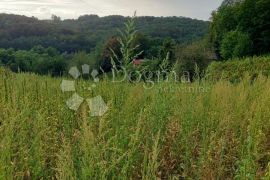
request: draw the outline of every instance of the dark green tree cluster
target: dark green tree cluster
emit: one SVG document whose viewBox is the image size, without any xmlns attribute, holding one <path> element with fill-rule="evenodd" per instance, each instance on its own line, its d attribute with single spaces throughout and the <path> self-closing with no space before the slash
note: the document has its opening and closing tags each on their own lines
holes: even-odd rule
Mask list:
<svg viewBox="0 0 270 180">
<path fill-rule="evenodd" d="M 80 51 L 92 52 L 100 42 L 104 42 L 109 38 L 116 35 L 119 35 L 117 29 L 124 29 L 124 23 L 131 17 L 115 16 L 99 17 L 95 15 L 88 15 L 82 16 L 75 20 L 71 19 L 67 20 L 61 20 L 61 18 L 53 15 L 51 20 L 41 20 L 24 16 L 3 14 L 0 14 L 0 48 L 13 48 L 17 50 L 29 50 L 38 45 L 45 47 L 54 47 L 60 52 L 74 53 Z M 194 40 L 199 39 L 205 35 L 208 32 L 209 22 L 180 17 L 136 17 L 136 25 L 138 30 L 150 38 L 156 41 L 161 41 L 165 38 L 169 37 L 178 42 L 190 42 Z"/>
<path fill-rule="evenodd" d="M 9 68 L 13 71 L 16 72 L 32 72 L 40 74 L 50 74 L 54 76 L 58 76 L 62 74 L 66 69 L 67 62 L 65 60 L 64 55 L 60 55 L 58 51 L 56 49 L 49 47 L 50 48 L 45 48 L 41 46 L 36 46 L 29 51 L 21 50 L 16 51 L 13 49 L 0 49 L 0 64 Z"/>
<path fill-rule="evenodd" d="M 12 71 L 33 72 L 40 74 L 45 74 L 60 75 L 67 71 L 71 66 L 75 66 L 79 67 L 84 64 L 88 64 L 93 68 L 99 68 L 106 72 L 111 71 L 112 66 L 111 61 L 111 57 L 116 56 L 122 60 L 121 43 L 119 38 L 121 35 L 120 31 L 124 32 L 126 27 L 124 22 L 130 22 L 130 17 L 115 16 L 101 17 L 94 15 L 87 15 L 79 17 L 77 20 L 62 20 L 54 14 L 51 20 L 40 20 L 23 16 L 14 15 L 0 14 L 0 48 L 5 48 L 0 50 L 0 63 L 5 66 L 9 67 Z M 206 35 L 208 31 L 209 23 L 204 21 L 196 20 L 180 17 L 137 17 L 133 20 L 136 27 L 136 32 L 132 38 L 132 41 L 128 43 L 130 47 L 136 47 L 136 58 L 143 59 L 148 61 L 148 66 L 151 66 L 153 70 L 166 58 L 171 69 L 177 61 L 177 44 L 182 43 L 189 43 L 199 39 Z M 129 63 L 133 60 L 133 56 L 129 61 Z"/>
<path fill-rule="evenodd" d="M 171 38 L 159 39 L 155 38 L 155 39 L 148 36 L 138 31 L 132 40 L 132 41 L 130 45 L 132 48 L 137 47 L 135 52 L 133 53 L 138 53 L 138 56 L 136 56 L 136 59 L 141 59 L 149 61 L 154 61 L 161 60 L 166 58 L 168 53 L 169 53 L 169 61 L 172 66 L 176 61 L 176 48 L 177 44 L 176 41 Z M 117 59 L 122 59 L 121 47 L 121 43 L 119 41 L 119 37 L 116 36 L 110 37 L 102 48 L 98 50 L 98 56 L 96 56 L 98 60 L 97 65 L 99 65 L 106 72 L 110 71 L 112 67 L 111 61 L 111 57 L 117 56 L 119 58 Z M 115 62 L 119 65 L 120 65 L 118 61 Z"/>
<path fill-rule="evenodd" d="M 191 78 L 195 76 L 202 76 L 204 75 L 204 71 L 207 67 L 212 61 L 216 60 L 217 57 L 216 57 L 212 47 L 208 39 L 204 37 L 204 39 L 188 44 L 177 45 L 176 50 L 176 54 L 175 56 L 177 61 L 176 64 L 175 70 L 180 74 L 187 73 L 189 74 Z"/>
<path fill-rule="evenodd" d="M 223 59 L 227 59 L 231 58 L 248 56 L 253 55 L 259 55 L 269 53 L 270 49 L 270 6 L 270 0 L 225 0 L 217 11 L 213 13 L 211 26 L 210 31 L 211 39 L 214 45 L 217 55 Z"/>
<path fill-rule="evenodd" d="M 36 46 L 29 50 L 14 50 L 13 48 L 5 49 L 0 49 L 0 65 L 6 66 L 10 69 L 15 72 L 32 72 L 40 74 L 50 74 L 56 76 L 58 76 L 68 72 L 68 69 L 73 66 L 80 67 L 85 64 L 89 65 L 92 69 L 94 68 L 101 69 L 106 72 L 110 72 L 112 67 L 111 61 L 111 57 L 116 56 L 121 59 L 122 58 L 121 45 L 118 37 L 114 36 L 107 40 L 105 44 L 99 43 L 96 48 L 92 52 L 80 51 L 73 53 L 61 53 L 56 49 L 51 47 L 45 48 L 42 46 Z M 153 61 L 160 59 L 165 59 L 169 52 L 169 59 L 172 65 L 175 61 L 175 50 L 176 45 L 174 40 L 167 38 L 162 41 L 162 40 L 151 39 L 151 38 L 138 32 L 134 38 L 131 43 L 131 47 L 138 46 L 135 52 L 141 52 L 137 58 L 140 59 L 147 59 Z"/>
</svg>

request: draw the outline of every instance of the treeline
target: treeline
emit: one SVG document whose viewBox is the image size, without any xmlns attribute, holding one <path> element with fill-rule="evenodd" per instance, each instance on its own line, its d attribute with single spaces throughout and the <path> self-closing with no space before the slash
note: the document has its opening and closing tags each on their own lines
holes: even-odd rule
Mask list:
<svg viewBox="0 0 270 180">
<path fill-rule="evenodd" d="M 39 20 L 33 17 L 29 17 L 16 15 L 0 14 L 0 48 L 8 49 L 9 48 L 13 48 L 17 50 L 30 50 L 35 46 L 40 45 L 46 48 L 53 47 L 63 54 L 63 52 L 72 53 L 82 51 L 91 52 L 98 46 L 103 43 L 109 38 L 118 34 L 118 29 L 124 29 L 124 24 L 130 17 L 116 16 L 99 17 L 96 15 L 88 15 L 82 16 L 77 19 L 63 20 L 59 17 L 53 15 L 51 20 Z M 169 37 L 173 39 L 177 42 L 184 43 L 193 41 L 199 39 L 207 34 L 209 25 L 209 22 L 181 17 L 137 17 L 136 22 L 138 30 L 145 35 L 157 41 L 161 41 L 165 38 Z"/>
<path fill-rule="evenodd" d="M 241 59 L 242 57 L 267 54 L 270 52 L 270 5 L 269 0 L 225 0 L 217 11 L 213 12 L 211 24 L 204 21 L 194 20 L 187 18 L 169 17 L 165 18 L 145 17 L 137 17 L 134 19 L 136 35 L 132 35 L 132 42 L 127 46 L 131 49 L 137 46 L 135 54 L 141 52 L 136 58 L 147 60 L 151 65 L 150 69 L 154 70 L 158 63 L 167 58 L 171 69 L 173 69 L 180 73 L 187 71 L 193 76 L 197 70 L 203 73 L 211 62 L 218 60 L 226 61 L 233 58 L 237 58 Z M 76 65 L 89 64 L 93 68 L 102 68 L 105 72 L 109 72 L 112 68 L 111 57 L 117 56 L 120 60 L 123 59 L 119 39 L 122 35 L 116 29 L 127 31 L 125 23 L 131 19 L 128 17 L 116 16 L 100 17 L 93 15 L 82 16 L 75 20 L 66 20 L 62 21 L 59 17 L 53 16 L 51 20 L 40 20 L 21 16 L 1 14 L 0 17 L 0 49 L 0 63 L 11 68 L 14 71 L 27 71 L 45 74 L 60 75 L 67 71 L 70 66 Z M 130 56 L 129 61 L 134 60 Z"/>
<path fill-rule="evenodd" d="M 0 50 L 0 63 L 5 66 L 9 67 L 12 71 L 33 72 L 40 74 L 50 74 L 56 76 L 66 73 L 70 67 L 75 65 L 79 67 L 84 64 L 89 64 L 92 68 L 101 69 L 106 72 L 110 72 L 112 67 L 111 61 L 111 57 L 117 56 L 120 59 L 122 59 L 121 44 L 119 41 L 120 33 L 115 35 L 112 34 L 108 35 L 108 38 L 103 40 L 99 39 L 98 43 L 89 51 L 81 47 L 76 50 L 67 51 L 59 50 L 57 47 L 60 43 L 52 43 L 52 46 L 44 46 L 40 43 L 30 49 L 25 45 L 25 51 L 15 47 L 20 45 L 16 42 L 14 47 Z M 215 58 L 212 49 L 206 36 L 205 32 L 199 32 L 205 35 L 201 37 L 197 36 L 186 40 L 182 39 L 174 39 L 174 36 L 170 34 L 165 34 L 171 31 L 155 31 L 157 38 L 144 33 L 145 31 L 140 30 L 143 26 L 139 20 L 145 20 L 158 21 L 159 26 L 163 18 L 142 17 L 140 18 L 136 17 L 134 20 L 134 32 L 137 32 L 133 38 L 129 48 L 137 47 L 135 54 L 141 52 L 138 56 L 129 58 L 131 62 L 133 58 L 142 59 L 148 62 L 147 67 L 154 72 L 159 65 L 164 59 L 168 60 L 169 66 L 180 73 L 184 71 L 188 71 L 193 75 L 196 67 L 202 70 L 206 68 L 209 63 Z M 50 26 L 59 25 L 59 27 L 64 25 L 71 24 L 65 21 L 61 21 L 59 17 L 54 16 L 52 21 L 46 21 Z M 85 16 L 79 18 L 78 21 L 84 21 L 92 19 L 90 22 L 95 22 L 99 19 L 103 19 L 96 16 Z M 162 24 L 164 29 L 177 18 L 165 18 L 167 25 Z M 36 26 L 39 27 L 39 21 L 34 19 L 29 19 L 30 23 L 37 22 Z M 67 44 L 71 47 L 76 48 L 76 43 L 71 42 Z M 110 20 L 115 24 L 120 23 L 128 18 L 117 21 Z M 169 28 L 176 32 L 179 26 Z M 68 29 L 74 29 L 79 28 L 75 25 Z M 95 27 L 96 31 L 100 31 L 102 28 Z M 79 41 L 78 45 L 83 46 L 85 45 Z M 194 32 L 185 32 L 190 35 Z M 67 20 L 74 23 L 77 21 Z M 124 22 L 121 26 L 125 27 Z M 80 31 L 87 31 L 87 27 L 86 29 Z M 84 44 L 91 46 L 89 43 Z M 182 20 L 190 20 L 184 18 Z M 152 23 L 148 23 L 149 27 Z M 147 29 L 149 33 L 151 29 Z M 29 35 L 29 40 L 32 38 Z M 189 26 L 188 24 L 184 26 Z"/>
<path fill-rule="evenodd" d="M 210 70 L 212 76 L 216 76 L 217 79 L 224 75 L 223 78 L 237 81 L 246 74 L 249 74 L 254 77 L 261 73 L 268 76 L 269 75 L 270 49 L 270 0 L 224 0 L 218 10 L 213 12 L 211 20 L 209 34 L 205 39 L 197 41 L 187 45 L 178 45 L 176 51 L 176 59 L 178 71 L 188 71 L 193 75 L 197 67 L 205 76 Z M 216 61 L 226 61 L 224 62 L 220 62 L 216 63 Z"/>
<path fill-rule="evenodd" d="M 114 36 L 108 39 L 104 44 L 100 44 L 95 50 L 89 53 L 85 51 L 80 51 L 73 53 L 62 53 L 55 48 L 51 47 L 46 48 L 40 45 L 36 46 L 29 50 L 16 50 L 12 48 L 6 49 L 0 49 L 0 65 L 6 66 L 10 69 L 15 72 L 32 72 L 40 74 L 50 74 L 54 76 L 62 75 L 67 72 L 70 67 L 75 66 L 79 67 L 85 64 L 89 64 L 92 69 L 101 69 L 106 72 L 110 72 L 112 67 L 111 61 L 111 57 L 114 57 L 116 55 L 120 58 L 122 58 L 121 47 L 119 40 L 119 38 Z M 138 46 L 137 52 L 143 52 L 135 58 L 142 59 L 146 59 L 150 61 L 158 61 L 167 57 L 167 53 L 170 53 L 170 62 L 176 62 L 176 56 L 177 43 L 173 39 L 169 38 L 162 40 L 157 41 L 139 33 L 133 38 L 131 48 L 137 46 Z"/>
<path fill-rule="evenodd" d="M 65 55 L 60 55 L 58 51 L 55 49 L 51 47 L 47 48 L 43 48 L 42 46 L 37 46 L 28 51 L 24 50 L 20 50 L 16 51 L 12 48 L 8 49 L 0 49 L 0 64 L 9 68 L 13 71 L 16 72 L 32 72 L 40 74 L 50 74 L 55 76 L 59 76 L 65 71 L 67 66 L 67 62 L 65 58 Z"/>
<path fill-rule="evenodd" d="M 225 79 L 234 82 L 238 82 L 244 79 L 248 76 L 251 78 L 251 82 L 259 76 L 261 75 L 269 77 L 270 73 L 270 58 L 269 54 L 270 50 L 270 0 L 224 0 L 222 4 L 217 11 L 213 13 L 212 20 L 210 27 L 210 34 L 212 45 L 217 55 L 222 62 L 213 62 L 207 69 L 207 77 L 215 81 Z"/>
<path fill-rule="evenodd" d="M 269 0 L 225 0 L 217 11 L 213 13 L 211 26 L 210 30 L 211 40 L 215 48 L 217 55 L 222 59 L 228 59 L 232 58 L 264 54 L 269 53 L 270 49 L 270 8 L 270 4 Z"/>
</svg>

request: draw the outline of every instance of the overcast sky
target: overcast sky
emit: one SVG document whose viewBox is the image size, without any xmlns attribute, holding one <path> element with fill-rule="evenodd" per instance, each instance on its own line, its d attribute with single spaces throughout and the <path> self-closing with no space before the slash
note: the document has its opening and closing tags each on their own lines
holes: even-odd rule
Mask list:
<svg viewBox="0 0 270 180">
<path fill-rule="evenodd" d="M 132 15 L 136 9 L 138 16 L 142 16 L 146 15 L 153 16 L 182 16 L 205 20 L 208 20 L 212 11 L 214 10 L 221 4 L 222 0 L 0 0 L 0 13 L 6 13 L 21 14 L 29 16 L 33 16 L 37 17 L 41 19 L 46 19 L 50 18 L 52 14 L 59 16 L 63 19 L 72 18 L 76 18 L 81 15 L 88 14 L 96 14 L 100 16 L 115 15 L 121 15 L 128 16 Z"/>
</svg>

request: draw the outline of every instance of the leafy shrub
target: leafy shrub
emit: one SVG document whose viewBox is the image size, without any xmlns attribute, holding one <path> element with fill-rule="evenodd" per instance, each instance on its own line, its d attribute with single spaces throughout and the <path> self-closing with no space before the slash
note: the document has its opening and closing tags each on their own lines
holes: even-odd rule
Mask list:
<svg viewBox="0 0 270 180">
<path fill-rule="evenodd" d="M 214 62 L 210 64 L 207 70 L 207 77 L 213 80 L 217 80 L 224 79 L 230 80 L 232 82 L 238 81 L 243 78 L 247 74 L 253 78 L 254 78 L 259 74 L 261 74 L 265 76 L 269 76 L 270 74 L 270 56 L 262 56 L 258 57 L 249 57 L 242 60 L 240 59 L 235 59 L 224 62 Z"/>
<path fill-rule="evenodd" d="M 202 39 L 204 40 L 197 41 L 192 43 L 192 44 L 179 46 L 177 47 L 176 56 L 177 60 L 175 69 L 177 73 L 181 74 L 184 72 L 189 72 L 191 76 L 195 76 L 196 67 L 197 67 L 202 71 L 204 71 L 213 59 L 215 59 L 213 50 L 209 44 L 208 40 L 206 39 Z"/>
<path fill-rule="evenodd" d="M 11 76 L 12 76 L 12 72 L 8 69 L 3 67 L 0 67 L 0 77 Z"/>
<path fill-rule="evenodd" d="M 221 54 L 222 58 L 227 59 L 241 57 L 245 56 L 251 53 L 251 51 L 252 43 L 248 34 L 237 31 L 231 31 L 226 34 L 221 43 Z"/>
<path fill-rule="evenodd" d="M 0 65 L 3 65 L 9 68 L 14 72 L 32 72 L 41 74 L 45 74 L 49 73 L 52 75 L 57 76 L 63 74 L 63 71 L 67 70 L 66 69 L 66 64 L 65 57 L 64 55 L 60 55 L 58 51 L 56 49 L 49 47 L 50 48 L 45 48 L 41 46 L 37 46 L 30 50 L 31 51 L 19 50 L 15 51 L 14 49 L 0 49 Z"/>
</svg>

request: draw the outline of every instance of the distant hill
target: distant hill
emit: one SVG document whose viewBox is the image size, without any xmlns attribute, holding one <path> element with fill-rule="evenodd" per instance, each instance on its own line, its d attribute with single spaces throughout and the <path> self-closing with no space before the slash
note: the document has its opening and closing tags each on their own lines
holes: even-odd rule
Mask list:
<svg viewBox="0 0 270 180">
<path fill-rule="evenodd" d="M 100 17 L 96 15 L 86 15 L 82 16 L 77 19 L 63 20 L 55 16 L 52 20 L 38 20 L 37 18 L 8 14 L 0 14 L 0 48 L 31 49 L 33 46 L 40 45 L 47 47 L 51 46 L 56 48 L 62 52 L 72 52 L 80 50 L 91 51 L 98 44 L 104 41 L 110 37 L 117 34 L 117 30 L 122 28 L 129 17 L 117 16 Z M 140 32 L 152 38 L 161 39 L 169 37 L 180 43 L 190 42 L 201 38 L 208 33 L 209 22 L 181 17 L 137 17 L 136 24 Z"/>
</svg>

